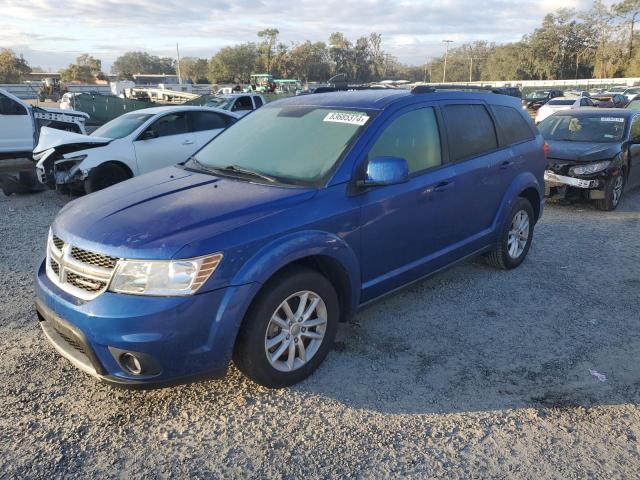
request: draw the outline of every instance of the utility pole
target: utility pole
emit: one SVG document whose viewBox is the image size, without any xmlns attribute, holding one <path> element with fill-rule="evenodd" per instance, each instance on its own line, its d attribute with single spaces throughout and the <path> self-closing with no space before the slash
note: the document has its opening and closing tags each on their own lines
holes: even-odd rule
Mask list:
<svg viewBox="0 0 640 480">
<path fill-rule="evenodd" d="M 485 58 L 487 57 L 476 57 L 474 58 L 470 56 L 469 59 L 470 63 L 469 70 L 469 83 L 473 82 L 472 81 L 473 63 L 474 60 L 480 60 Z"/>
<path fill-rule="evenodd" d="M 427 83 L 427 70 L 428 72 L 429 84 L 432 80 L 431 72 L 432 64 L 431 58 L 427 58 L 427 62 L 425 63 L 424 72 L 424 76 L 423 83 Z"/>
<path fill-rule="evenodd" d="M 453 42 L 453 40 L 444 40 L 441 42 L 445 43 L 446 47 L 444 62 L 443 71 L 443 78 L 442 83 L 444 84 L 446 81 L 446 74 L 447 60 L 448 54 L 449 44 Z"/>
<path fill-rule="evenodd" d="M 177 59 L 177 67 L 178 83 L 181 84 L 182 84 L 181 74 L 180 69 L 180 59 L 179 48 L 178 43 L 176 43 Z"/>
</svg>

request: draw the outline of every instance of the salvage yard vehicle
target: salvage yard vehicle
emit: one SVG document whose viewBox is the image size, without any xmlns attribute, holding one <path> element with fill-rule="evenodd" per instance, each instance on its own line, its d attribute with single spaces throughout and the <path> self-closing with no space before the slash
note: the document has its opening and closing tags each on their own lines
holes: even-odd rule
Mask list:
<svg viewBox="0 0 640 480">
<path fill-rule="evenodd" d="M 627 104 L 629 99 L 625 96 L 620 94 L 615 94 L 611 95 L 596 95 L 592 96 L 592 100 L 595 102 L 597 107 L 602 108 L 624 108 Z"/>
<path fill-rule="evenodd" d="M 89 116 L 82 112 L 49 108 L 33 107 L 5 90 L 0 89 L 0 158 L 30 157 L 33 149 L 38 140 L 41 127 L 45 126 L 54 129 L 85 134 L 85 123 Z"/>
<path fill-rule="evenodd" d="M 205 106 L 227 110 L 233 112 L 239 116 L 243 116 L 259 108 L 267 102 L 262 95 L 249 93 L 249 94 L 241 93 L 243 94 L 233 94 L 217 95 L 206 102 Z"/>
<path fill-rule="evenodd" d="M 85 123 L 89 116 L 85 113 L 68 110 L 35 107 L 28 104 L 5 90 L 0 89 L 0 169 L 8 172 L 0 174 L 0 186 L 4 194 L 23 193 L 41 190 L 42 186 L 38 182 L 35 177 L 31 160 L 32 151 L 39 138 L 41 127 L 48 126 L 55 129 L 81 133 L 85 133 Z"/>
<path fill-rule="evenodd" d="M 114 385 L 151 386 L 224 375 L 231 359 L 246 376 L 266 387 L 285 387 L 307 378 L 330 352 L 339 323 L 372 301 L 463 260 L 482 254 L 496 268 L 513 269 L 522 264 L 530 248 L 535 225 L 543 211 L 544 140 L 515 98 L 491 93 L 419 87 L 409 90 L 362 90 L 292 97 L 270 103 L 223 132 L 185 163 L 150 173 L 66 204 L 52 224 L 47 242 L 47 255 L 36 275 L 36 305 L 41 328 L 58 352 L 80 369 Z"/>
<path fill-rule="evenodd" d="M 595 103 L 588 97 L 558 97 L 551 100 L 537 110 L 535 121 L 537 124 L 554 113 L 559 111 L 584 107 L 596 107 Z"/>
<path fill-rule="evenodd" d="M 545 174 L 545 192 L 547 196 L 559 198 L 582 198 L 594 200 L 596 208 L 609 211 L 617 208 L 626 186 L 640 185 L 640 112 L 628 109 L 585 109 L 557 113 L 539 124 L 539 128 L 549 146 L 548 165 Z"/>
<path fill-rule="evenodd" d="M 559 90 L 538 90 L 526 95 L 522 102 L 522 106 L 527 110 L 534 112 L 536 111 L 550 100 L 559 97 L 563 97 L 564 95 L 563 91 Z"/>
<path fill-rule="evenodd" d="M 238 120 L 238 116 L 227 111 L 205 107 L 156 107 L 138 110 L 123 115 L 105 124 L 90 135 L 82 135 L 43 128 L 40 140 L 33 153 L 37 174 L 40 182 L 52 188 L 64 187 L 76 191 L 94 192 L 144 173 L 184 161 L 223 130 Z"/>
</svg>

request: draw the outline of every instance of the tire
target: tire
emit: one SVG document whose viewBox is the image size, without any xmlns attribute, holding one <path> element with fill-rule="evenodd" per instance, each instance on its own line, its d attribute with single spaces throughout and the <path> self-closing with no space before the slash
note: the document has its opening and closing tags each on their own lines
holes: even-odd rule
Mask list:
<svg viewBox="0 0 640 480">
<path fill-rule="evenodd" d="M 131 177 L 130 173 L 122 166 L 112 163 L 108 163 L 92 169 L 84 183 L 85 191 L 87 193 L 92 193 L 103 189 L 128 179 Z"/>
<path fill-rule="evenodd" d="M 307 268 L 296 267 L 285 270 L 266 283 L 248 311 L 239 331 L 233 354 L 233 361 L 242 373 L 256 383 L 269 388 L 280 388 L 290 386 L 303 380 L 313 373 L 322 362 L 331 348 L 336 334 L 340 314 L 338 297 L 334 288 L 327 278 L 315 271 Z M 311 309 L 312 303 L 319 299 L 316 306 L 307 319 L 298 321 L 300 303 L 304 298 L 308 314 Z M 282 308 L 285 301 L 290 305 L 290 315 Z M 272 320 L 277 315 L 279 322 Z"/>
<path fill-rule="evenodd" d="M 487 261 L 491 266 L 501 269 L 512 269 L 517 267 L 523 262 L 527 255 L 532 241 L 534 228 L 534 213 L 530 202 L 526 198 L 519 197 L 512 206 L 506 218 L 499 236 L 493 251 L 489 252 L 486 256 Z M 518 241 L 517 230 L 520 230 L 520 241 Z M 526 239 L 524 245 L 522 242 L 524 235 Z M 518 242 L 517 248 L 514 246 L 513 242 Z M 527 228 L 525 233 L 524 225 L 526 221 Z"/>
<path fill-rule="evenodd" d="M 612 211 L 617 208 L 624 192 L 624 188 L 626 184 L 626 174 L 623 169 L 620 174 L 612 177 L 608 180 L 605 189 L 605 198 L 597 200 L 594 202 L 597 209 L 605 211 Z"/>
</svg>

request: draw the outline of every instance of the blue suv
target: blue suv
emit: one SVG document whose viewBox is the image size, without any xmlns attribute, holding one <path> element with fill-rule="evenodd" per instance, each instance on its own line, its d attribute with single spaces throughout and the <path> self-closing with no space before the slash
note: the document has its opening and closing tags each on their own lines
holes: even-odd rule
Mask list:
<svg viewBox="0 0 640 480">
<path fill-rule="evenodd" d="M 115 385 L 159 386 L 225 374 L 231 359 L 246 376 L 266 387 L 284 387 L 303 380 L 319 366 L 331 348 L 339 324 L 369 302 L 472 256 L 485 255 L 491 265 L 505 269 L 515 268 L 526 258 L 543 206 L 545 157 L 543 140 L 515 98 L 486 92 L 443 90 L 419 87 L 412 90 L 377 90 L 340 92 L 295 97 L 270 103 L 234 125 L 184 163 L 135 178 L 65 205 L 50 228 L 46 258 L 37 272 L 36 303 L 41 328 L 58 352 L 84 371 Z"/>
</svg>

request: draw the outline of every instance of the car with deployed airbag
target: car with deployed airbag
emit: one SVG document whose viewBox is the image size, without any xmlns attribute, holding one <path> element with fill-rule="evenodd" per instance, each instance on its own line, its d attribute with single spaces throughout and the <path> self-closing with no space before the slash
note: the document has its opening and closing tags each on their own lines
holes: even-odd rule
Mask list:
<svg viewBox="0 0 640 480">
<path fill-rule="evenodd" d="M 130 386 L 158 386 L 224 375 L 231 359 L 248 378 L 267 387 L 285 387 L 309 377 L 330 351 L 339 323 L 381 297 L 466 259 L 483 254 L 491 265 L 501 269 L 515 269 L 526 259 L 543 206 L 544 141 L 515 98 L 492 93 L 417 87 L 412 90 L 361 90 L 299 96 L 272 102 L 233 125 L 183 163 L 128 180 L 65 205 L 50 227 L 46 255 L 36 276 L 36 306 L 40 327 L 56 350 L 80 369 L 111 384 Z"/>
</svg>

